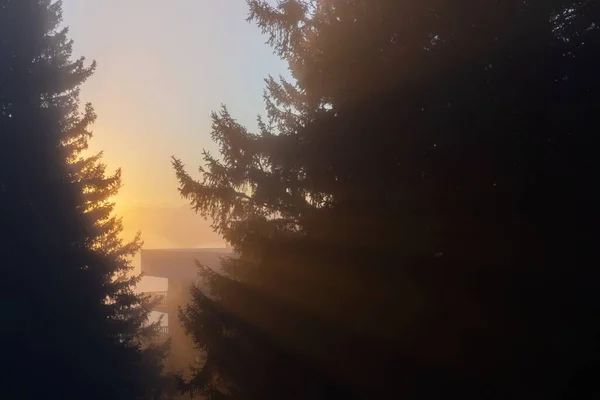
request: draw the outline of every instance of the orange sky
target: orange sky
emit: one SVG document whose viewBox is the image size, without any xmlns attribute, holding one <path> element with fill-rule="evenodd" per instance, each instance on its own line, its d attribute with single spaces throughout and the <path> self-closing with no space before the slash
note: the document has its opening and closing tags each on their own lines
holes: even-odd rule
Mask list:
<svg viewBox="0 0 600 400">
<path fill-rule="evenodd" d="M 171 154 L 181 158 L 193 173 L 199 165 L 202 148 L 215 149 L 210 140 L 210 112 L 225 102 L 232 114 L 249 127 L 254 127 L 257 113 L 263 113 L 262 94 L 265 75 L 285 72 L 284 64 L 274 56 L 255 26 L 245 21 L 247 10 L 244 0 L 173 0 L 168 2 L 156 0 L 63 0 L 64 20 L 75 43 L 75 56 L 83 55 L 98 62 L 98 71 L 83 87 L 81 100 L 92 102 L 99 116 L 91 144 L 92 151 L 105 151 L 105 160 L 110 168 L 122 167 L 124 186 L 117 199 L 117 212 L 123 216 L 128 238 L 141 229 L 147 247 L 215 247 L 223 244 L 219 237 L 213 234 L 202 218 L 192 213 L 177 192 L 177 184 L 170 163 Z"/>
</svg>

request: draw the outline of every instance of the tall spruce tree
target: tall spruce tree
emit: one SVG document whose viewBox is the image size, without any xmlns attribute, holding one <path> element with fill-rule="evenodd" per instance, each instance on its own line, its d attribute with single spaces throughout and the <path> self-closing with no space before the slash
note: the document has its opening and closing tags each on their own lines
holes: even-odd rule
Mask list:
<svg viewBox="0 0 600 400">
<path fill-rule="evenodd" d="M 2 274 L 5 280 L 2 299 L 5 308 L 0 331 L 3 345 L 2 388 L 5 397 L 24 399 L 54 398 L 73 399 L 154 399 L 165 398 L 160 386 L 164 347 L 142 347 L 142 342 L 156 327 L 146 325 L 149 308 L 148 300 L 133 292 L 136 279 L 128 276 L 131 257 L 141 246 L 139 237 L 124 245 L 119 237 L 122 230 L 121 221 L 112 216 L 113 205 L 110 200 L 120 186 L 120 173 L 107 177 L 100 155 L 86 158 L 82 154 L 92 133 L 88 129 L 96 116 L 89 104 L 81 114 L 79 107 L 79 87 L 94 72 L 95 64 L 86 67 L 84 58 L 72 60 L 72 45 L 66 28 L 61 28 L 61 3 L 48 0 L 1 0 L 0 5 L 0 172 L 0 224 Z"/>
<path fill-rule="evenodd" d="M 164 363 L 168 350 L 168 343 L 157 344 L 152 340 L 157 333 L 160 321 L 148 324 L 151 310 L 154 304 L 149 297 L 136 293 L 135 289 L 142 276 L 132 276 L 132 258 L 141 249 L 142 243 L 139 233 L 131 242 L 122 242 L 123 227 L 122 218 L 115 216 L 113 199 L 121 186 L 121 172 L 119 168 L 113 175 L 107 175 L 106 166 L 102 161 L 102 153 L 86 156 L 84 151 L 88 146 L 88 139 L 92 134 L 86 129 L 96 118 L 93 108 L 88 104 L 82 117 L 75 117 L 79 122 L 86 121 L 64 145 L 71 153 L 67 160 L 70 172 L 70 179 L 79 191 L 83 192 L 83 202 L 78 209 L 88 226 L 88 239 L 87 246 L 103 259 L 107 273 L 103 281 L 106 300 L 110 315 L 109 322 L 127 359 L 123 360 L 123 366 L 130 370 L 123 371 L 142 392 L 137 395 L 145 399 L 157 400 L 170 398 L 175 395 L 172 377 L 163 374 Z M 77 107 L 72 113 L 80 113 Z"/>
<path fill-rule="evenodd" d="M 588 266 L 593 254 L 595 197 L 591 191 L 595 142 L 592 128 L 600 119 L 595 100 L 600 89 L 596 51 L 600 43 L 600 5 L 590 1 L 399 1 L 393 0 L 315 1 L 285 0 L 273 6 L 264 1 L 250 0 L 250 17 L 269 37 L 269 43 L 289 64 L 295 83 L 267 78 L 267 118 L 253 134 L 234 120 L 225 108 L 213 115 L 212 138 L 219 145 L 220 157 L 205 152 L 201 181 L 192 178 L 178 159 L 173 160 L 182 194 L 235 247 L 241 259 L 227 261 L 220 272 L 200 268 L 210 290 L 193 289 L 194 301 L 182 310 L 183 324 L 206 356 L 185 388 L 212 398 L 327 398 L 346 389 L 361 398 L 441 398 L 455 395 L 466 398 L 589 398 L 593 389 L 593 367 L 598 361 L 598 302 L 592 291 L 599 274 Z"/>
</svg>

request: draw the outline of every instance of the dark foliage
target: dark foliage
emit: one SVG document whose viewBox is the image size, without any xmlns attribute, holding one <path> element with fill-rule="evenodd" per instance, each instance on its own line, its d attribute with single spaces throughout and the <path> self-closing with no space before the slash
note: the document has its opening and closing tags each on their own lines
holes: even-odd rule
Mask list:
<svg viewBox="0 0 600 400">
<path fill-rule="evenodd" d="M 89 126 L 95 119 L 93 108 L 88 103 L 82 113 L 79 101 L 79 86 L 94 73 L 95 63 L 87 66 L 84 59 L 72 59 L 72 45 L 66 28 L 61 28 L 61 3 L 48 0 L 0 0 L 0 269 L 4 282 L 1 299 L 4 308 L 0 328 L 2 348 L 1 398 L 22 399 L 164 399 L 162 369 L 166 348 L 142 346 L 143 340 L 153 334 L 156 327 L 147 324 L 150 302 L 133 291 L 138 278 L 130 278 L 131 258 L 141 247 L 139 236 L 128 244 L 121 241 L 122 223 L 112 215 L 113 207 L 111 200 L 120 187 L 120 172 L 107 176 L 100 154 L 90 157 L 83 154 L 90 136 Z"/>
<path fill-rule="evenodd" d="M 600 4 L 594 1 L 560 0 L 506 1 L 286 0 L 273 7 L 264 1 L 249 0 L 250 17 L 268 36 L 275 51 L 288 62 L 295 82 L 268 78 L 265 99 L 269 118 L 253 134 L 234 120 L 225 107 L 213 115 L 212 138 L 221 147 L 219 158 L 205 152 L 201 179 L 196 181 L 176 158 L 174 163 L 182 194 L 199 213 L 214 220 L 214 228 L 232 243 L 242 258 L 225 262 L 223 273 L 200 268 L 210 290 L 194 290 L 194 302 L 181 311 L 186 328 L 206 356 L 184 388 L 217 399 L 332 398 L 332 393 L 361 398 L 475 398 L 479 399 L 594 398 L 593 367 L 598 363 L 598 299 L 593 290 L 600 276 L 593 266 L 596 198 L 593 189 L 600 80 Z"/>
</svg>

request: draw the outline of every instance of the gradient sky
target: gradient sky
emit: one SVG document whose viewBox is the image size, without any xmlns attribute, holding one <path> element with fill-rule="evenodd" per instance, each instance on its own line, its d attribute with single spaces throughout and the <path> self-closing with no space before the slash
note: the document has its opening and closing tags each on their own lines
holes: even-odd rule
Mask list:
<svg viewBox="0 0 600 400">
<path fill-rule="evenodd" d="M 82 88 L 82 102 L 92 102 L 99 116 L 90 148 L 94 151 L 103 150 L 109 169 L 122 168 L 124 185 L 117 199 L 117 210 L 124 218 L 127 236 L 141 229 L 147 247 L 208 247 L 218 245 L 221 240 L 210 232 L 202 218 L 194 215 L 177 191 L 177 182 L 170 164 L 171 154 L 181 158 L 193 173 L 201 163 L 200 155 L 203 148 L 215 150 L 210 140 L 210 112 L 225 102 L 236 119 L 249 127 L 255 127 L 256 115 L 263 112 L 262 94 L 265 76 L 286 73 L 286 67 L 265 43 L 266 39 L 255 25 L 246 22 L 247 8 L 244 0 L 63 0 L 64 22 L 69 28 L 76 56 L 98 61 L 98 71 Z"/>
</svg>

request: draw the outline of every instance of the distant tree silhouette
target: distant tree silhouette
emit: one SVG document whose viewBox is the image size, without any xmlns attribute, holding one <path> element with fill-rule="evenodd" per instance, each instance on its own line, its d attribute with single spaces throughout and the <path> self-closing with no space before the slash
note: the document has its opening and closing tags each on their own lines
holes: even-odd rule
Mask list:
<svg viewBox="0 0 600 400">
<path fill-rule="evenodd" d="M 120 185 L 120 172 L 107 176 L 100 155 L 87 157 L 82 154 L 91 135 L 89 127 L 96 117 L 89 103 L 82 114 L 79 108 L 79 86 L 94 73 L 95 63 L 86 67 L 84 58 L 72 60 L 72 45 L 66 28 L 61 28 L 61 3 L 48 0 L 1 0 L 0 5 L 0 161 L 0 265 L 5 284 L 2 291 L 3 316 L 0 331 L 2 342 L 2 392 L 8 398 L 31 399 L 49 398 L 76 399 L 164 399 L 162 366 L 166 349 L 162 346 L 142 347 L 143 339 L 153 334 L 157 326 L 147 324 L 149 300 L 133 292 L 137 279 L 129 277 L 131 258 L 141 247 L 139 236 L 129 243 L 121 242 L 122 223 L 112 213 L 111 197 L 116 194 Z"/>
<path fill-rule="evenodd" d="M 193 179 L 179 160 L 173 159 L 182 194 L 199 213 L 214 220 L 214 228 L 233 244 L 241 259 L 224 262 L 224 274 L 200 268 L 210 291 L 193 290 L 194 301 L 182 310 L 183 325 L 206 355 L 183 388 L 213 398 L 329 398 L 343 389 L 360 398 L 556 398 L 593 398 L 593 367 L 598 364 L 598 301 L 593 289 L 599 273 L 587 260 L 593 260 L 595 197 L 590 187 L 596 165 L 594 128 L 600 121 L 596 100 L 599 90 L 600 4 L 590 1 L 399 1 L 393 0 L 319 1 L 286 0 L 273 7 L 264 1 L 250 0 L 250 18 L 266 33 L 273 48 L 289 64 L 295 83 L 268 78 L 265 98 L 268 117 L 253 134 L 237 122 L 224 107 L 212 116 L 212 139 L 219 145 L 220 157 L 205 152 L 201 180 Z"/>
</svg>

